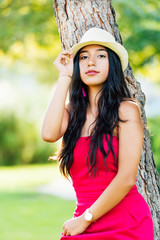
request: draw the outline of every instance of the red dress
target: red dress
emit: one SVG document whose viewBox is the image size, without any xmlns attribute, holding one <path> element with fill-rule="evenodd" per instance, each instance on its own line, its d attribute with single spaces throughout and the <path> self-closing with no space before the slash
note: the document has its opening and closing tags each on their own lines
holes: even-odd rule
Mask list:
<svg viewBox="0 0 160 240">
<path fill-rule="evenodd" d="M 73 236 L 64 236 L 62 232 L 61 240 L 129 240 L 154 240 L 153 227 L 153 223 L 151 213 L 149 208 L 145 200 L 137 190 L 136 184 L 135 184 L 121 202 L 95 222 L 89 225 L 89 227 L 82 234 Z M 110 183 L 116 175 L 118 170 L 118 166 L 114 159 L 113 154 L 110 152 L 107 158 L 107 170 L 105 167 L 103 156 L 99 149 L 97 150 L 96 161 L 96 165 L 98 169 L 98 173 L 95 178 L 91 178 L 88 174 L 88 168 L 86 162 L 86 157 L 88 153 L 90 142 L 90 137 L 80 137 L 76 144 L 73 155 L 74 160 L 70 170 L 70 172 L 77 199 L 76 205 L 76 209 L 74 213 L 74 217 L 81 215 L 86 209 L 90 207 L 106 188 Z M 118 149 L 119 143 L 117 137 L 113 136 L 113 149 L 117 158 L 118 158 Z M 103 141 L 104 147 L 107 151 L 108 145 L 106 140 L 104 137 Z"/>
</svg>

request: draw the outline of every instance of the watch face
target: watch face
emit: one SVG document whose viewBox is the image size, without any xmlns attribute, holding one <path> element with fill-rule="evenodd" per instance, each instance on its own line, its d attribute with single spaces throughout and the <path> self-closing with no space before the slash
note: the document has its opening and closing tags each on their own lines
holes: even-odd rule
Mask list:
<svg viewBox="0 0 160 240">
<path fill-rule="evenodd" d="M 88 212 L 88 213 L 85 214 L 85 218 L 87 221 L 91 221 L 92 219 L 92 214 Z"/>
</svg>

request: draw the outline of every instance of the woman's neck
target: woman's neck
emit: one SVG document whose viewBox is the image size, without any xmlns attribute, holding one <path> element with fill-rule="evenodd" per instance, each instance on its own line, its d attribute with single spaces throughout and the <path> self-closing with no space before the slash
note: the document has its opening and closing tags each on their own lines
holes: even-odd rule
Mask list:
<svg viewBox="0 0 160 240">
<path fill-rule="evenodd" d="M 100 90 L 101 88 L 90 87 L 88 88 L 89 100 L 89 108 L 92 113 L 96 116 L 98 112 L 98 102 L 100 95 Z"/>
</svg>

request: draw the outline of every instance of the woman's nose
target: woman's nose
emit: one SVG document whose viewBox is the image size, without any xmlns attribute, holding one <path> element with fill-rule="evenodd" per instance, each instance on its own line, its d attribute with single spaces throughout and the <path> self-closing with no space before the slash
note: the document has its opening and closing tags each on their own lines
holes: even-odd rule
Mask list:
<svg viewBox="0 0 160 240">
<path fill-rule="evenodd" d="M 94 57 L 90 57 L 88 60 L 88 66 L 91 66 L 96 64 Z"/>
</svg>

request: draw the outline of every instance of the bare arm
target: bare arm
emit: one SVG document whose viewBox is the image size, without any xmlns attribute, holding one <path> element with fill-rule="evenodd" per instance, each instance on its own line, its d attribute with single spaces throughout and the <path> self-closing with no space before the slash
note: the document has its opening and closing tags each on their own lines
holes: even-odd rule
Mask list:
<svg viewBox="0 0 160 240">
<path fill-rule="evenodd" d="M 102 216 L 114 207 L 123 199 L 133 186 L 136 181 L 137 170 L 140 159 L 142 149 L 143 141 L 143 131 L 139 108 L 135 103 L 131 102 L 122 102 L 119 111 L 119 117 L 124 120 L 129 120 L 125 123 L 121 122 L 119 124 L 119 153 L 118 168 L 118 172 L 116 176 L 105 190 L 101 195 L 90 208 L 90 210 L 93 214 L 95 220 Z"/>
<path fill-rule="evenodd" d="M 68 114 L 67 107 L 65 107 L 65 103 L 67 94 L 71 80 L 71 79 L 73 72 L 73 62 L 72 53 L 69 51 L 62 51 L 57 58 L 54 63 L 54 64 L 59 72 L 59 76 L 56 89 L 49 105 L 44 118 L 42 129 L 42 139 L 48 142 L 54 142 L 56 141 L 64 135 L 68 125 Z"/>
</svg>

